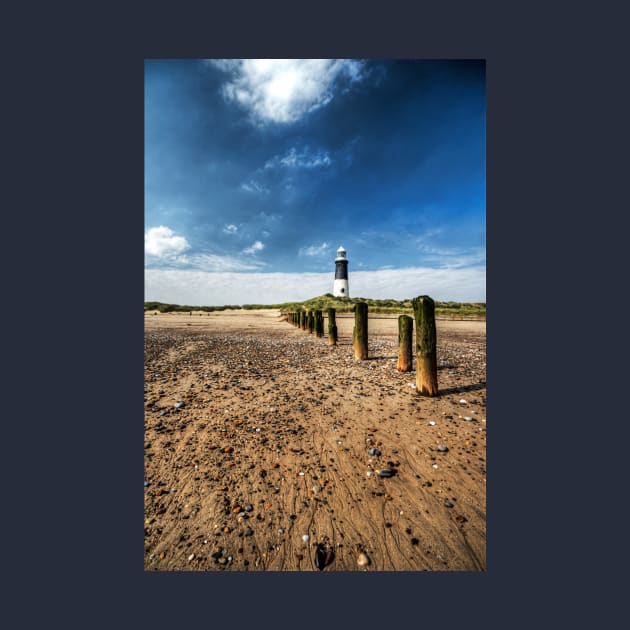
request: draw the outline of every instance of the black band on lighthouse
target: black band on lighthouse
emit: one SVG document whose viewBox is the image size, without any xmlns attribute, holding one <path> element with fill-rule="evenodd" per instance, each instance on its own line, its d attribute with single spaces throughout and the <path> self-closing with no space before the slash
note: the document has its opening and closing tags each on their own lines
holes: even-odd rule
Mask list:
<svg viewBox="0 0 630 630">
<path fill-rule="evenodd" d="M 348 266 L 348 260 L 342 261 L 336 261 L 335 279 L 348 279 L 348 274 L 347 270 Z"/>
</svg>

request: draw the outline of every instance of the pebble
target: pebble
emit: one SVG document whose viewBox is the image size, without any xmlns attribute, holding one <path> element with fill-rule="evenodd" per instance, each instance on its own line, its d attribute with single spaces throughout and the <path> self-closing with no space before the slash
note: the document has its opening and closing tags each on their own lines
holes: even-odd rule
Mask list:
<svg viewBox="0 0 630 630">
<path fill-rule="evenodd" d="M 357 558 L 357 563 L 360 567 L 364 567 L 370 565 L 370 561 L 368 557 L 365 553 L 360 553 Z"/>
<path fill-rule="evenodd" d="M 253 534 L 253 530 L 249 527 L 248 527 L 245 532 L 244 535 L 247 536 L 252 536 Z"/>
<path fill-rule="evenodd" d="M 149 486 L 149 482 L 148 481 L 144 481 L 144 487 L 148 487 Z"/>
<path fill-rule="evenodd" d="M 313 492 L 318 493 L 322 491 L 322 487 L 318 485 L 316 485 L 312 487 Z"/>
<path fill-rule="evenodd" d="M 368 478 L 372 476 L 373 474 L 373 472 L 372 471 L 368 471 L 367 470 L 366 475 Z"/>
<path fill-rule="evenodd" d="M 195 558 L 195 554 L 193 554 L 195 553 L 191 554 L 188 558 L 189 563 L 191 561 Z"/>
<path fill-rule="evenodd" d="M 286 533 L 285 532 L 284 528 L 279 528 L 278 531 L 278 533 L 282 534 Z"/>
<path fill-rule="evenodd" d="M 473 421 L 473 418 L 469 416 L 463 416 L 463 418 L 464 420 L 469 422 Z"/>
<path fill-rule="evenodd" d="M 297 408 L 298 411 L 304 411 L 304 406 L 302 405 L 298 405 Z"/>
<path fill-rule="evenodd" d="M 377 471 L 377 474 L 381 477 L 385 478 L 388 477 L 392 477 L 395 473 L 395 471 L 390 469 L 382 469 Z"/>
<path fill-rule="evenodd" d="M 445 507 L 449 508 L 454 507 L 454 504 L 447 499 L 446 499 L 444 503 Z"/>
<path fill-rule="evenodd" d="M 435 421 L 429 421 L 429 426 L 435 426 L 436 422 L 435 424 Z"/>
<path fill-rule="evenodd" d="M 436 449 L 437 451 L 442 452 L 446 452 L 449 450 L 448 447 L 442 444 L 441 444 L 436 447 Z"/>
<path fill-rule="evenodd" d="M 381 451 L 377 448 L 374 447 L 369 449 L 368 454 L 371 456 L 379 456 L 381 455 Z"/>
<path fill-rule="evenodd" d="M 322 570 L 331 563 L 334 559 L 334 553 L 333 549 L 329 545 L 325 545 L 321 543 L 317 545 L 315 557 L 315 564 L 318 569 Z"/>
<path fill-rule="evenodd" d="M 302 540 L 305 542 L 308 542 L 310 540 L 310 536 L 307 534 L 306 534 L 302 536 Z"/>
<path fill-rule="evenodd" d="M 185 405 L 185 403 L 181 401 L 174 403 L 174 408 L 178 409 L 184 407 Z"/>
<path fill-rule="evenodd" d="M 459 403 L 464 405 L 468 403 L 467 402 L 465 399 L 461 399 L 460 398 Z"/>
<path fill-rule="evenodd" d="M 438 465 L 437 464 L 433 464 L 432 466 L 434 469 L 438 469 Z"/>
<path fill-rule="evenodd" d="M 249 504 L 245 506 L 244 509 L 247 512 L 251 512 L 253 510 L 253 506 L 250 504 Z"/>
</svg>

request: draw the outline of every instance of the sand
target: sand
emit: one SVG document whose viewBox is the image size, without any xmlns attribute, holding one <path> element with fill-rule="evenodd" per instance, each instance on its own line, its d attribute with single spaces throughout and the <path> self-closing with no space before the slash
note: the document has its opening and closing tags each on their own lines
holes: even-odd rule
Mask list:
<svg viewBox="0 0 630 630">
<path fill-rule="evenodd" d="M 369 321 L 369 359 L 356 362 L 351 345 L 353 314 L 338 314 L 339 343 L 336 347 L 283 321 L 278 310 L 177 314 L 145 314 L 145 569 L 164 571 L 395 571 L 486 570 L 486 385 L 485 322 L 437 320 L 439 398 L 419 397 L 413 388 L 415 374 L 397 372 L 397 317 L 372 315 Z M 391 468 L 395 476 L 381 479 L 376 471 Z M 315 564 L 319 544 L 321 559 L 328 563 L 321 569 Z M 369 455 L 375 447 L 381 455 Z"/>
</svg>

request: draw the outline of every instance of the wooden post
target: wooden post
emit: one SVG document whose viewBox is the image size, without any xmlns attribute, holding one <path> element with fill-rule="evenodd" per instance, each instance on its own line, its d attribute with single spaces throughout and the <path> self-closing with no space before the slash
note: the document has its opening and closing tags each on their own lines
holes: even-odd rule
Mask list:
<svg viewBox="0 0 630 630">
<path fill-rule="evenodd" d="M 428 296 L 420 296 L 412 301 L 416 325 L 416 390 L 418 394 L 426 396 L 438 396 L 437 372 L 437 346 L 434 301 Z"/>
<path fill-rule="evenodd" d="M 313 334 L 314 324 L 314 315 L 312 310 L 309 310 L 308 315 L 308 324 L 309 334 Z"/>
<path fill-rule="evenodd" d="M 300 312 L 300 326 L 302 330 L 305 330 L 306 328 L 306 312 L 302 310 Z"/>
<path fill-rule="evenodd" d="M 315 332 L 317 337 L 323 337 L 324 333 L 323 319 L 323 315 L 321 310 L 315 310 Z"/>
<path fill-rule="evenodd" d="M 413 321 L 412 317 L 405 315 L 401 315 L 398 319 L 398 357 L 397 370 L 401 372 L 408 372 L 412 370 L 412 343 Z"/>
<path fill-rule="evenodd" d="M 353 332 L 353 346 L 355 359 L 366 360 L 368 357 L 368 308 L 367 304 L 363 302 L 359 302 L 354 306 L 355 314 L 355 322 Z"/>
<path fill-rule="evenodd" d="M 327 308 L 328 318 L 328 325 L 329 341 L 329 345 L 337 345 L 337 335 L 336 316 L 335 318 L 336 313 L 334 308 Z"/>
</svg>

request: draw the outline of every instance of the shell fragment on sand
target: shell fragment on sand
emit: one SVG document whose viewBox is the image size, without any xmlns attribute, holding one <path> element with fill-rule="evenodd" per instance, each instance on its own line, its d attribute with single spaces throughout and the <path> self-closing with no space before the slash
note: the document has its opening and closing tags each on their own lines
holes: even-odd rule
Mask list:
<svg viewBox="0 0 630 630">
<path fill-rule="evenodd" d="M 332 562 L 334 558 L 334 552 L 330 546 L 326 546 L 321 543 L 317 545 L 315 556 L 315 564 L 318 569 L 322 570 Z"/>
<path fill-rule="evenodd" d="M 358 566 L 362 568 L 367 566 L 371 563 L 368 557 L 365 553 L 360 553 L 357 558 L 357 562 Z"/>
</svg>

